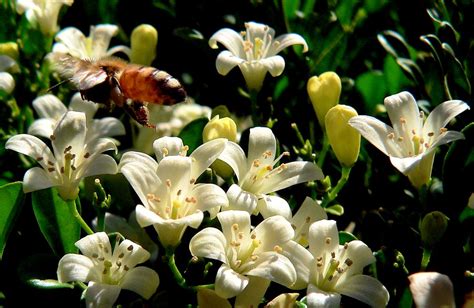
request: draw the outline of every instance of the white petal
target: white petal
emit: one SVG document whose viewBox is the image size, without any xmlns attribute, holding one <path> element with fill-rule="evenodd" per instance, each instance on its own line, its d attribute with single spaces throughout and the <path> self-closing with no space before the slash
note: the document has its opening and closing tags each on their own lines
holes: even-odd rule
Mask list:
<svg viewBox="0 0 474 308">
<path fill-rule="evenodd" d="M 277 196 L 272 196 L 266 195 L 259 199 L 257 204 L 257 208 L 260 214 L 265 218 L 278 215 L 282 216 L 286 219 L 290 219 L 292 215 L 291 210 L 287 201 L 282 198 Z"/>
<path fill-rule="evenodd" d="M 103 247 L 103 251 L 108 251 L 108 256 L 112 256 L 112 251 L 109 239 L 105 232 L 98 232 L 87 236 L 79 240 L 74 244 L 78 247 L 84 255 L 90 258 L 100 250 L 99 246 Z"/>
<path fill-rule="evenodd" d="M 116 118 L 111 117 L 108 117 L 97 120 L 93 120 L 92 125 L 88 128 L 88 132 L 87 139 L 90 140 L 97 138 L 103 137 L 116 136 L 125 135 L 126 131 L 124 126 L 122 122 Z M 95 136 L 91 135 L 95 134 Z"/>
<path fill-rule="evenodd" d="M 154 212 L 146 208 L 142 205 L 137 205 L 135 211 L 136 209 L 136 218 L 138 223 L 142 228 L 155 224 L 161 224 L 165 223 L 165 220 Z"/>
<path fill-rule="evenodd" d="M 303 45 L 303 52 L 307 52 L 308 50 L 308 46 L 304 38 L 298 34 L 293 33 L 289 33 L 289 34 L 280 35 L 273 40 L 279 42 L 278 44 L 274 45 L 272 43 L 272 46 L 269 51 L 269 55 L 273 55 L 277 54 L 282 50 L 290 46 L 295 45 Z"/>
<path fill-rule="evenodd" d="M 78 111 L 83 112 L 86 114 L 86 118 L 87 120 L 91 120 L 94 116 L 98 110 L 99 106 L 98 104 L 91 101 L 86 100 L 82 99 L 82 95 L 78 92 L 73 95 L 73 96 L 70 101 L 69 108 L 74 111 Z"/>
<path fill-rule="evenodd" d="M 51 178 L 45 170 L 41 168 L 37 167 L 33 167 L 26 172 L 23 179 L 23 189 L 25 193 L 39 190 L 51 187 L 57 185 L 57 183 L 53 182 Z"/>
<path fill-rule="evenodd" d="M 216 307 L 225 308 L 232 308 L 232 306 L 229 302 L 229 301 L 217 295 L 217 293 L 213 290 L 209 289 L 199 288 L 197 291 L 197 303 L 198 307 L 203 308 L 212 308 Z"/>
<path fill-rule="evenodd" d="M 288 287 L 292 285 L 296 282 L 296 273 L 295 269 L 293 265 L 288 258 L 280 254 L 273 251 L 269 251 L 262 253 L 258 254 L 257 260 L 251 264 L 244 274 L 250 276 L 255 276 L 267 279 L 282 285 Z"/>
<path fill-rule="evenodd" d="M 131 54 L 131 49 L 128 47 L 123 45 L 119 45 L 111 48 L 106 52 L 106 56 L 110 56 L 116 53 L 121 52 L 127 55 L 130 60 Z"/>
<path fill-rule="evenodd" d="M 295 268 L 297 276 L 296 282 L 288 288 L 295 290 L 300 290 L 305 288 L 308 286 L 308 282 L 311 268 L 309 268 L 313 261 L 313 257 L 311 253 L 306 249 L 302 246 L 294 241 L 289 241 L 282 246 L 283 250 L 282 254 L 288 258 Z"/>
<path fill-rule="evenodd" d="M 0 91 L 3 91 L 9 94 L 14 91 L 15 85 L 15 81 L 12 75 L 6 72 L 0 72 Z"/>
<path fill-rule="evenodd" d="M 221 261 L 221 262 L 226 263 L 227 261 L 226 253 L 225 249 L 227 245 L 227 243 L 223 233 L 219 230 L 215 228 L 208 227 L 199 232 L 193 236 L 189 244 L 189 250 L 193 256 L 204 257 Z"/>
<path fill-rule="evenodd" d="M 296 237 L 295 240 L 302 244 L 304 244 L 300 241 L 307 242 L 308 233 L 310 224 L 316 221 L 327 219 L 327 214 L 325 210 L 321 207 L 319 201 L 311 199 L 310 197 L 306 197 L 304 201 L 294 216 L 289 220 L 296 229 L 295 230 Z"/>
<path fill-rule="evenodd" d="M 306 162 L 296 161 L 294 162 L 286 163 L 284 168 L 279 172 L 277 172 L 268 177 L 263 183 L 261 189 L 260 187 L 259 193 L 265 194 L 283 189 L 297 184 L 314 180 L 320 180 L 324 178 L 322 171 L 317 165 L 311 162 Z"/>
<path fill-rule="evenodd" d="M 228 189 L 227 193 L 227 197 L 230 205 L 222 210 L 234 210 L 245 211 L 252 214 L 256 208 L 258 203 L 258 199 L 256 195 L 245 191 L 241 189 L 238 185 L 232 184 L 230 188 Z"/>
<path fill-rule="evenodd" d="M 417 307 L 455 307 L 453 288 L 452 283 L 448 276 L 435 272 L 420 272 L 410 275 L 408 278 L 410 282 L 409 286 L 415 303 Z"/>
<path fill-rule="evenodd" d="M 157 273 L 153 270 L 149 268 L 145 267 L 136 267 L 129 271 L 125 276 L 120 286 L 124 289 L 130 290 L 138 294 L 144 298 L 148 299 L 155 293 L 160 281 Z"/>
<path fill-rule="evenodd" d="M 439 132 L 440 128 L 444 127 L 455 117 L 466 110 L 470 109 L 469 105 L 459 100 L 450 100 L 452 101 L 447 101 L 439 105 L 431 112 L 426 120 L 424 127 L 423 126 L 424 136 L 425 136 L 430 132 L 434 132 L 436 136 Z"/>
<path fill-rule="evenodd" d="M 86 133 L 87 131 L 85 113 L 79 112 L 69 111 L 64 115 L 58 123 L 53 133 L 54 137 L 52 141 L 52 145 L 55 153 L 59 154 L 58 155 L 57 159 L 62 161 L 64 150 L 68 147 L 70 147 L 70 152 L 73 154 L 80 155 L 82 153 L 85 142 Z"/>
<path fill-rule="evenodd" d="M 84 150 L 85 153 L 89 152 L 91 156 L 108 151 L 113 150 L 117 153 L 117 147 L 113 140 L 109 138 L 99 138 L 97 139 L 91 140 L 86 146 Z"/>
<path fill-rule="evenodd" d="M 0 72 L 3 72 L 8 71 L 18 66 L 15 60 L 8 56 L 4 55 L 0 55 Z"/>
<path fill-rule="evenodd" d="M 59 282 L 69 282 L 76 281 L 87 282 L 91 280 L 100 279 L 100 277 L 94 270 L 94 264 L 91 259 L 85 256 L 77 254 L 67 254 L 61 258 L 58 265 L 57 274 Z"/>
<path fill-rule="evenodd" d="M 170 156 L 179 155 L 180 152 L 183 151 L 183 143 L 181 138 L 175 137 L 170 137 L 166 136 L 153 141 L 153 147 L 158 163 L 166 156 Z"/>
<path fill-rule="evenodd" d="M 389 299 L 389 294 L 386 288 L 376 279 L 372 277 L 364 275 L 358 275 L 349 277 L 344 281 L 343 285 L 338 286 L 337 290 L 342 294 L 356 299 L 369 305 L 373 307 L 386 307 L 388 303 Z"/>
<path fill-rule="evenodd" d="M 252 233 L 256 234 L 261 243 L 259 247 L 255 249 L 255 252 L 264 251 L 272 251 L 276 245 L 281 245 L 293 239 L 294 235 L 294 231 L 290 224 L 284 217 L 280 216 L 273 216 L 266 219 L 256 226 Z"/>
<path fill-rule="evenodd" d="M 217 215 L 219 221 L 221 225 L 222 232 L 229 244 L 234 238 L 234 233 L 235 235 L 234 225 L 238 225 L 239 231 L 244 237 L 242 240 L 243 242 L 250 237 L 249 233 L 251 228 L 250 221 L 250 213 L 243 211 L 237 211 L 231 210 L 233 211 L 228 211 L 222 212 Z"/>
<path fill-rule="evenodd" d="M 431 145 L 429 150 L 433 150 L 437 147 L 457 140 L 464 139 L 465 139 L 465 137 L 461 132 L 453 131 L 448 131 L 442 134 L 437 138 L 435 140 Z"/>
<path fill-rule="evenodd" d="M 283 57 L 277 55 L 267 58 L 266 58 L 259 60 L 259 63 L 265 67 L 268 72 L 274 77 L 281 75 L 285 67 L 285 62 L 283 58 Z"/>
<path fill-rule="evenodd" d="M 120 243 L 118 247 L 114 247 L 113 255 L 112 259 L 120 259 L 119 256 L 122 255 L 123 261 L 126 262 L 129 268 L 133 268 L 138 264 L 142 263 L 148 260 L 150 256 L 150 253 L 144 249 L 139 245 L 127 239 L 125 239 Z"/>
<path fill-rule="evenodd" d="M 223 75 L 224 76 L 228 74 L 230 70 L 239 65 L 245 62 L 246 61 L 236 56 L 230 52 L 226 50 L 220 53 L 216 59 L 216 68 L 219 74 Z"/>
<path fill-rule="evenodd" d="M 32 103 L 35 110 L 38 114 L 40 118 L 47 118 L 52 119 L 57 121 L 68 111 L 66 107 L 61 100 L 55 96 L 51 94 L 47 94 L 36 98 Z"/>
<path fill-rule="evenodd" d="M 256 127 L 250 129 L 249 137 L 248 152 L 248 161 L 247 163 L 249 170 L 255 159 L 258 160 L 263 164 L 272 164 L 276 154 L 276 140 L 272 130 L 266 127 Z"/>
<path fill-rule="evenodd" d="M 271 281 L 266 279 L 255 276 L 249 276 L 249 282 L 247 286 L 236 298 L 234 306 L 235 308 L 254 307 L 258 307 L 267 290 L 269 286 Z"/>
<path fill-rule="evenodd" d="M 162 185 L 159 187 L 157 187 L 157 194 L 160 195 L 170 194 L 172 196 L 180 191 L 185 195 L 189 192 L 188 191 L 193 185 L 189 182 L 192 180 L 191 176 L 191 168 L 192 162 L 189 157 L 175 156 L 168 156 L 163 159 L 158 165 L 157 172 L 158 177 L 160 178 L 162 182 L 166 182 L 166 185 Z"/>
<path fill-rule="evenodd" d="M 102 154 L 101 155 L 94 157 L 82 172 L 81 177 L 85 177 L 97 175 L 108 174 L 116 174 L 118 171 L 117 163 L 115 161 L 111 156 Z"/>
<path fill-rule="evenodd" d="M 28 134 L 49 138 L 53 133 L 57 121 L 52 119 L 46 118 L 36 119 L 29 127 L 28 130 Z"/>
<path fill-rule="evenodd" d="M 25 134 L 20 134 L 12 137 L 8 139 L 5 145 L 5 149 L 9 149 L 28 156 L 36 160 L 40 159 L 39 163 L 44 167 L 47 168 L 47 161 L 55 162 L 55 157 L 51 151 L 43 141 L 36 137 L 31 135 Z"/>
<path fill-rule="evenodd" d="M 322 220 L 314 222 L 310 227 L 308 239 L 309 245 L 309 250 L 313 256 L 318 257 L 322 255 L 327 255 L 323 252 L 331 252 L 336 251 L 339 246 L 339 237 L 338 230 L 336 225 L 336 221 L 332 220 Z M 329 241 L 326 239 L 330 239 Z"/>
<path fill-rule="evenodd" d="M 196 208 L 202 211 L 206 211 L 216 207 L 219 208 L 223 207 L 227 207 L 229 202 L 228 201 L 226 193 L 218 186 L 214 184 L 198 184 L 194 186 L 192 191 L 192 195 L 197 199 Z"/>
<path fill-rule="evenodd" d="M 390 160 L 393 166 L 405 175 L 406 175 L 414 168 L 418 165 L 423 157 L 421 154 L 413 157 L 397 158 L 399 157 L 390 157 Z"/>
<path fill-rule="evenodd" d="M 235 173 L 238 180 L 242 179 L 245 175 L 248 169 L 247 166 L 247 159 L 244 152 L 241 147 L 237 144 L 233 142 L 228 141 L 224 150 L 218 158 L 226 163 L 232 168 Z"/>
<path fill-rule="evenodd" d="M 191 177 L 197 179 L 217 158 L 222 152 L 225 148 L 227 143 L 227 139 L 222 138 L 218 138 L 207 142 L 203 144 L 194 150 L 190 156 L 193 160 L 192 168 Z"/>
<path fill-rule="evenodd" d="M 106 308 L 110 307 L 111 308 L 118 298 L 121 290 L 119 286 L 115 285 L 111 285 L 93 282 L 90 282 L 85 292 L 86 306 L 90 308 Z"/>
<path fill-rule="evenodd" d="M 397 157 L 402 157 L 404 156 L 401 150 L 395 142 L 387 136 L 394 134 L 393 128 L 387 125 L 374 117 L 361 115 L 363 116 L 354 116 L 348 121 L 349 125 L 356 129 L 360 134 L 381 151 L 386 155 Z"/>
<path fill-rule="evenodd" d="M 371 249 L 364 243 L 359 240 L 354 240 L 350 242 L 349 241 L 346 252 L 345 257 L 351 259 L 353 263 L 346 271 L 344 277 L 353 276 L 351 275 L 361 274 L 365 266 L 375 262 L 376 260 L 372 253 Z M 341 280 L 337 281 L 340 282 Z"/>
<path fill-rule="evenodd" d="M 203 216 L 202 212 L 199 212 L 192 214 L 178 220 L 166 220 L 161 224 L 155 224 L 154 227 L 158 234 L 158 237 L 162 245 L 166 248 L 173 247 L 177 247 L 180 243 L 182 237 L 185 231 L 190 224 L 196 224 L 195 229 L 202 222 Z"/>
<path fill-rule="evenodd" d="M 60 31 L 55 37 L 56 41 L 60 42 L 62 44 L 55 44 L 53 47 L 53 52 L 58 52 L 66 50 L 63 46 L 65 46 L 71 55 L 79 58 L 88 57 L 86 46 L 86 38 L 84 34 L 78 29 L 73 27 L 67 27 Z"/>
<path fill-rule="evenodd" d="M 245 58 L 245 53 L 243 49 L 243 40 L 240 34 L 233 30 L 228 28 L 223 28 L 225 29 L 221 29 L 215 33 L 213 35 L 209 40 L 209 46 L 214 49 L 218 48 L 217 42 L 220 43 L 234 55 L 240 58 Z"/>
<path fill-rule="evenodd" d="M 114 36 L 118 33 L 118 27 L 114 25 L 108 24 L 103 24 L 95 26 L 91 26 L 91 30 L 89 35 L 92 41 L 92 58 L 98 59 L 106 55 L 107 50 L 109 46 L 111 39 Z"/>
<path fill-rule="evenodd" d="M 336 293 L 332 293 L 323 291 L 319 289 L 314 285 L 310 284 L 307 290 L 307 307 L 310 308 L 323 308 L 321 307 L 327 308 L 340 307 L 341 295 Z"/>
<path fill-rule="evenodd" d="M 230 298 L 235 296 L 241 293 L 247 286 L 249 282 L 249 278 L 240 274 L 236 272 L 226 264 L 222 264 L 217 273 L 215 283 L 215 290 L 218 295 L 224 298 Z"/>
</svg>

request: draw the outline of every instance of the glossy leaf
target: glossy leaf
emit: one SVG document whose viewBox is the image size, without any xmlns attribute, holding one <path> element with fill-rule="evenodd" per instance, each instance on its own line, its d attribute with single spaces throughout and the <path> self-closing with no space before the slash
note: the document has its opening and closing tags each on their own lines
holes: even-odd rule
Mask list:
<svg viewBox="0 0 474 308">
<path fill-rule="evenodd" d="M 351 241 L 359 239 L 356 236 L 351 233 L 344 231 L 339 231 L 339 244 L 342 245 L 346 243 Z"/>
<path fill-rule="evenodd" d="M 9 235 L 14 225 L 21 210 L 23 204 L 24 196 L 22 189 L 22 182 L 15 182 L 0 187 L 0 198 L 1 202 L 0 211 L 0 259 L 2 258 L 4 249 Z"/>
<path fill-rule="evenodd" d="M 56 275 L 57 266 L 59 259 L 53 255 L 43 254 L 36 254 L 26 257 L 20 264 L 18 271 L 19 276 L 22 281 L 32 287 L 44 289 L 73 289 L 74 285 L 67 283 L 61 283 L 55 279 Z"/>
<path fill-rule="evenodd" d="M 62 199 L 54 188 L 32 192 L 32 199 L 33 211 L 41 231 L 54 253 L 58 255 L 62 255 L 66 253 L 74 253 L 78 251 L 74 244 L 80 237 L 80 226 L 71 212 L 68 203 Z"/>
<path fill-rule="evenodd" d="M 188 155 L 192 153 L 197 147 L 203 143 L 202 134 L 204 127 L 209 121 L 207 118 L 201 118 L 195 120 L 191 122 L 182 129 L 178 137 L 179 137 L 183 140 L 183 144 L 189 146 Z"/>
<path fill-rule="evenodd" d="M 361 94 L 364 99 L 366 108 L 369 112 L 373 111 L 376 105 L 382 103 L 387 91 L 385 83 L 385 78 L 382 72 L 378 71 L 369 71 L 358 76 L 355 81 L 355 85 L 357 89 Z"/>
<path fill-rule="evenodd" d="M 325 209 L 326 212 L 333 215 L 338 216 L 342 216 L 344 214 L 344 210 L 343 206 L 339 204 L 335 204 L 335 205 L 330 206 L 326 208 Z"/>
</svg>

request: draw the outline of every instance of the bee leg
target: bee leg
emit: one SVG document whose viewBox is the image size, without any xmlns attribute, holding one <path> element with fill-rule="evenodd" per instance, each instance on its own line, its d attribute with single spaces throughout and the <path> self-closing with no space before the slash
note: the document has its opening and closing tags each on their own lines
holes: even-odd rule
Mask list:
<svg viewBox="0 0 474 308">
<path fill-rule="evenodd" d="M 128 100 L 127 101 L 123 106 L 124 110 L 136 121 L 140 124 L 146 127 L 153 128 L 155 128 L 155 125 L 149 123 L 149 111 L 147 107 L 144 103 L 138 101 Z"/>
</svg>

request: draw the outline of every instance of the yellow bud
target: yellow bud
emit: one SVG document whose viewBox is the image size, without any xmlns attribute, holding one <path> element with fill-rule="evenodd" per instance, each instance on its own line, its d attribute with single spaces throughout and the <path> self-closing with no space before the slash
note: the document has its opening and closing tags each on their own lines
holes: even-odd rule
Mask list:
<svg viewBox="0 0 474 308">
<path fill-rule="evenodd" d="M 428 247 L 432 247 L 440 241 L 446 230 L 448 226 L 448 217 L 439 211 L 434 211 L 425 215 L 420 224 L 420 230 L 422 242 Z"/>
<path fill-rule="evenodd" d="M 0 55 L 4 55 L 8 56 L 14 60 L 17 61 L 19 57 L 19 52 L 17 43 L 13 42 L 6 42 L 4 43 L 0 43 Z"/>
<path fill-rule="evenodd" d="M 351 167 L 357 160 L 359 153 L 361 136 L 355 129 L 348 124 L 349 119 L 358 115 L 355 109 L 346 105 L 338 105 L 330 108 L 325 117 L 326 132 L 330 144 L 337 158 L 341 164 L 346 167 Z"/>
<path fill-rule="evenodd" d="M 325 72 L 318 77 L 314 76 L 309 79 L 307 85 L 307 91 L 318 119 L 320 125 L 324 130 L 325 124 L 325 117 L 328 110 L 338 104 L 341 91 L 341 81 L 338 75 L 334 72 Z"/>
<path fill-rule="evenodd" d="M 231 141 L 235 142 L 237 138 L 237 129 L 236 124 L 231 118 L 227 117 L 221 118 L 217 115 L 211 120 L 207 123 L 203 130 L 203 141 L 206 142 L 219 138 L 225 138 Z"/>
<path fill-rule="evenodd" d="M 152 26 L 147 24 L 143 24 L 136 27 L 133 31 L 131 35 L 131 62 L 136 64 L 140 64 L 149 66 L 155 58 L 156 54 L 156 48 L 158 40 L 158 33 L 156 29 Z"/>
</svg>

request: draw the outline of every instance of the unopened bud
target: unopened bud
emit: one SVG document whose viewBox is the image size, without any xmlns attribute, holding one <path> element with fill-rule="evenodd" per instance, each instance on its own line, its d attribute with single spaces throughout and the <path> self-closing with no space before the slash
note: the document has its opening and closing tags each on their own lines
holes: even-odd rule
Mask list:
<svg viewBox="0 0 474 308">
<path fill-rule="evenodd" d="M 237 129 L 236 124 L 231 118 L 227 117 L 221 118 L 217 115 L 209 121 L 206 125 L 203 130 L 203 141 L 206 142 L 219 138 L 225 138 L 231 141 L 236 142 L 237 136 Z"/>
<path fill-rule="evenodd" d="M 307 91 L 318 119 L 320 125 L 324 130 L 325 124 L 325 117 L 328 110 L 338 104 L 341 91 L 341 81 L 338 75 L 334 72 L 325 72 L 318 77 L 314 76 L 309 79 L 307 85 Z"/>
<path fill-rule="evenodd" d="M 330 144 L 338 160 L 342 166 L 349 167 L 353 166 L 358 157 L 360 149 L 360 141 L 361 137 L 358 131 L 348 124 L 349 119 L 358 115 L 355 109 L 346 105 L 338 105 L 331 108 L 327 113 L 325 117 L 326 132 Z"/>
<path fill-rule="evenodd" d="M 18 44 L 14 42 L 6 42 L 4 43 L 0 43 L 0 55 L 4 55 L 8 56 L 14 60 L 17 61 L 19 58 L 19 53 Z"/>
<path fill-rule="evenodd" d="M 437 211 L 434 211 L 427 214 L 422 220 L 420 224 L 420 229 L 422 242 L 428 247 L 432 247 L 433 246 L 440 241 L 444 234 L 448 226 L 448 217 L 441 212 Z"/>
<path fill-rule="evenodd" d="M 131 62 L 136 64 L 140 64 L 149 66 L 156 57 L 156 48 L 158 40 L 158 33 L 156 29 L 152 26 L 147 24 L 143 24 L 136 27 L 133 31 L 131 35 Z"/>
</svg>

